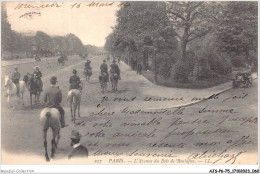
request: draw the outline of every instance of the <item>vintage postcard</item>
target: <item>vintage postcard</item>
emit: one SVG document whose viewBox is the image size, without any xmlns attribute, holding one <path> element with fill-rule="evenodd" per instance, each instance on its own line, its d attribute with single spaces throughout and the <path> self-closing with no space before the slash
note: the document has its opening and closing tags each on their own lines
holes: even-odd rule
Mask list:
<svg viewBox="0 0 260 174">
<path fill-rule="evenodd" d="M 257 46 L 258 40 L 258 1 L 252 1 L 137 1 L 27 1 L 3 1 L 1 5 L 1 116 L 1 164 L 166 164 L 258 164 L 258 56 Z"/>
</svg>

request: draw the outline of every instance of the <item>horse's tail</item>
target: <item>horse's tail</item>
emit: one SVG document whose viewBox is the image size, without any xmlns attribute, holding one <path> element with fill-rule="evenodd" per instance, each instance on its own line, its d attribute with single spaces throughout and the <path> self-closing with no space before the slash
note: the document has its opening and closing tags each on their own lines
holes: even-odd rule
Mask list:
<svg viewBox="0 0 260 174">
<path fill-rule="evenodd" d="M 51 112 L 47 112 L 46 114 L 47 120 L 49 123 L 50 126 L 50 117 L 52 116 Z"/>
</svg>

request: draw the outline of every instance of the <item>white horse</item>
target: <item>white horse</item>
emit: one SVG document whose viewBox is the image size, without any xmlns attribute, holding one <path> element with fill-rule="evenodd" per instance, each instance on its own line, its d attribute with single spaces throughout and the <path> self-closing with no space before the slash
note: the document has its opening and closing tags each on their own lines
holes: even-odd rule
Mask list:
<svg viewBox="0 0 260 174">
<path fill-rule="evenodd" d="M 51 158 L 53 158 L 57 148 L 60 137 L 60 127 L 61 129 L 60 122 L 60 114 L 58 110 L 54 108 L 44 108 L 41 112 L 40 114 L 41 128 L 43 132 L 43 136 L 45 152 L 45 157 L 47 162 L 51 161 L 50 160 L 47 149 L 47 132 L 50 127 L 52 130 L 52 134 L 51 147 L 52 145 L 51 152 Z"/>
<path fill-rule="evenodd" d="M 12 105 L 14 106 L 10 106 L 14 109 L 15 101 L 15 99 L 17 95 L 17 89 L 16 85 L 11 81 L 13 80 L 11 80 L 9 75 L 5 75 L 5 82 L 4 84 L 7 89 L 6 94 L 8 98 L 7 99 L 8 104 L 10 104 L 10 101 L 12 101 Z M 20 103 L 21 98 L 22 100 L 22 105 L 24 105 L 23 99 L 23 95 L 26 89 L 26 86 L 24 81 L 19 81 L 19 95 L 18 93 L 19 100 L 19 105 Z"/>
<path fill-rule="evenodd" d="M 69 102 L 71 114 L 71 120 L 74 121 L 75 124 L 76 117 L 75 119 L 76 115 L 76 111 L 78 108 L 78 117 L 80 117 L 80 111 L 81 95 L 81 91 L 80 91 L 82 88 L 82 83 L 79 91 L 79 89 L 71 89 L 68 93 L 68 98 L 67 98 Z"/>
</svg>

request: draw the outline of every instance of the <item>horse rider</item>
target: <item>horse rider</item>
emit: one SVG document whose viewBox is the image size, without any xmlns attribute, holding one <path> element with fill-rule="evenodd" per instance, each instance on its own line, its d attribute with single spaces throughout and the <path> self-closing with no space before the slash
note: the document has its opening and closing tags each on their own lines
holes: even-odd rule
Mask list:
<svg viewBox="0 0 260 174">
<path fill-rule="evenodd" d="M 106 76 L 107 81 L 109 81 L 108 67 L 106 63 L 106 60 L 103 60 L 103 62 L 100 67 L 101 72 L 100 79 L 103 74 Z"/>
<path fill-rule="evenodd" d="M 80 144 L 80 140 L 82 136 L 79 132 L 80 131 L 72 130 L 70 137 L 71 139 L 71 145 L 73 148 L 72 152 L 69 154 L 68 158 L 71 159 L 79 157 L 86 157 L 84 158 L 88 157 L 88 149 L 84 146 Z"/>
<path fill-rule="evenodd" d="M 17 95 L 19 95 L 19 87 L 20 73 L 18 71 L 18 67 L 15 67 L 14 70 L 15 70 L 12 75 L 12 77 L 11 77 L 14 84 L 16 85 L 17 89 Z"/>
<path fill-rule="evenodd" d="M 116 60 L 113 60 L 111 65 L 110 66 L 110 73 L 116 73 L 119 77 L 120 81 L 121 79 L 120 74 L 120 70 L 118 65 L 116 64 Z"/>
<path fill-rule="evenodd" d="M 62 95 L 61 91 L 58 86 L 56 86 L 57 81 L 57 77 L 56 76 L 52 76 L 50 80 L 51 86 L 47 89 L 46 90 L 44 96 L 44 101 L 46 105 L 46 107 L 53 108 L 57 108 L 55 109 L 59 110 L 61 117 L 60 121 L 61 125 L 61 128 L 63 128 L 67 126 L 66 124 L 65 126 L 65 116 L 64 118 L 65 113 L 64 109 L 60 106 L 60 104 L 62 100 Z"/>
<path fill-rule="evenodd" d="M 79 89 L 80 87 L 81 80 L 80 79 L 78 75 L 77 77 L 77 70 L 75 69 L 73 69 L 73 76 L 71 76 L 69 81 L 70 85 L 70 90 L 73 89 Z"/>
<path fill-rule="evenodd" d="M 36 65 L 35 70 L 33 73 L 33 76 L 36 77 L 37 81 L 38 81 L 40 86 L 39 87 L 41 92 L 42 90 L 43 83 L 41 79 L 42 75 L 41 70 L 40 72 L 40 68 L 41 67 L 37 66 Z"/>
</svg>

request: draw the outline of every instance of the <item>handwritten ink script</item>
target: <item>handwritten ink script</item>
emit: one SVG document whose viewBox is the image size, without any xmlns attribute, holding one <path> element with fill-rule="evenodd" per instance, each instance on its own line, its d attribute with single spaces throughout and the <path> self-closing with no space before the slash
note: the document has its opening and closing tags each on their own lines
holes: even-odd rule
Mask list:
<svg viewBox="0 0 260 174">
<path fill-rule="evenodd" d="M 128 7 L 130 4 L 127 2 L 118 2 L 116 3 L 115 1 L 109 2 L 101 2 L 93 1 L 91 2 L 82 2 L 72 3 L 74 2 L 68 3 L 61 2 L 45 3 L 41 3 L 38 5 L 32 4 L 34 3 L 26 2 L 27 3 L 20 2 L 16 5 L 14 9 L 16 10 L 23 9 L 38 9 L 55 8 L 68 7 L 72 9 L 75 8 L 92 7 L 110 7 L 114 6 L 119 7 Z"/>
<path fill-rule="evenodd" d="M 37 16 L 41 16 L 41 13 L 39 12 L 28 12 L 30 13 L 26 13 L 20 16 L 19 18 L 29 18 L 27 17 L 31 18 L 31 17 L 36 15 Z"/>
<path fill-rule="evenodd" d="M 100 164 L 202 164 L 235 164 L 240 163 L 252 153 L 252 149 L 257 150 L 257 127 L 258 123 L 257 114 L 257 110 L 245 109 L 243 103 L 248 98 L 253 98 L 248 94 L 243 93 L 240 95 L 230 95 L 225 94 L 212 95 L 212 98 L 200 99 L 196 99 L 205 101 L 194 105 L 167 109 L 151 110 L 133 104 L 140 101 L 144 103 L 148 102 L 157 103 L 168 101 L 181 102 L 189 99 L 183 97 L 173 98 L 160 98 L 148 97 L 140 98 L 136 96 L 125 98 L 104 96 L 96 107 L 96 111 L 90 113 L 89 118 L 79 120 L 75 125 L 75 128 L 79 129 L 83 136 L 83 141 L 90 150 L 90 159 L 93 163 Z M 117 103 L 118 108 L 108 106 L 112 103 Z M 188 100 L 194 100 L 195 96 Z M 254 157 L 256 163 L 257 158 Z"/>
</svg>

